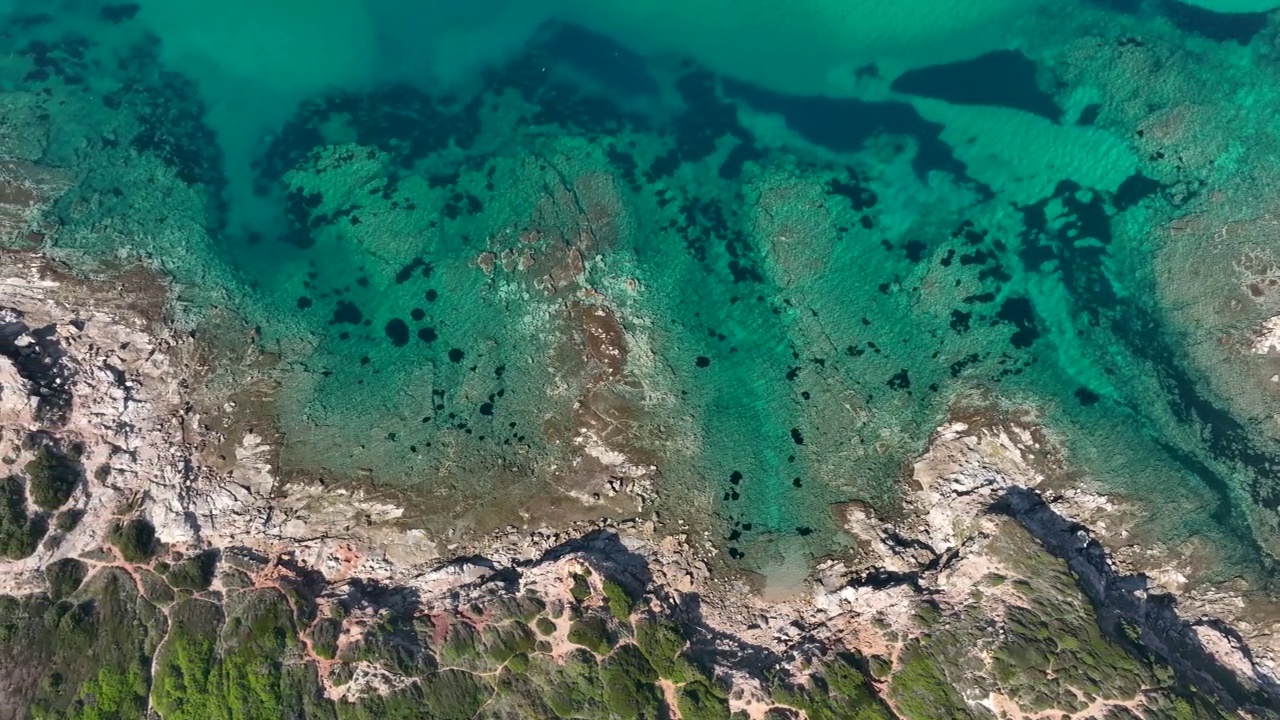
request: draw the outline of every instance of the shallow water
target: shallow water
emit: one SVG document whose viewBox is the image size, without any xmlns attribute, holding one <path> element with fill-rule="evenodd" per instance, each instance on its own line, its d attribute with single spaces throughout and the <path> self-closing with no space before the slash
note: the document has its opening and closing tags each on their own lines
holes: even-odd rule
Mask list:
<svg viewBox="0 0 1280 720">
<path fill-rule="evenodd" d="M 259 343 L 282 357 L 281 424 L 286 465 L 414 488 L 431 514 L 446 518 L 535 500 L 549 488 L 574 489 L 603 462 L 625 481 L 634 466 L 655 466 L 667 507 L 713 520 L 732 559 L 780 580 L 844 545 L 831 505 L 858 499 L 891 510 L 907 467 L 954 406 L 1029 412 L 1068 450 L 1071 465 L 1110 491 L 1144 502 L 1150 519 L 1135 532 L 1206 553 L 1205 571 L 1270 575 L 1277 527 L 1274 361 L 1241 353 L 1243 332 L 1280 308 L 1270 291 L 1244 288 L 1268 274 L 1276 93 L 1275 18 L 1262 13 L 1222 14 L 1173 1 L 903 2 L 897 13 L 870 13 L 871 3 L 739 3 L 712 1 L 398 3 L 391 0 L 17 3 L 4 32 L 5 155 L 66 169 L 73 185 L 57 205 L 50 250 L 79 263 L 119 254 L 144 256 L 177 279 L 186 312 L 228 306 L 258 328 Z"/>
</svg>

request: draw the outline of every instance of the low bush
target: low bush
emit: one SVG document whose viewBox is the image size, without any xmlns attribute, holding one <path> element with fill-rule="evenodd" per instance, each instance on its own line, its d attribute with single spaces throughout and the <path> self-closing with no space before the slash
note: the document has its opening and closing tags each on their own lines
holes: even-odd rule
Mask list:
<svg viewBox="0 0 1280 720">
<path fill-rule="evenodd" d="M 602 586 L 611 614 L 620 622 L 629 624 L 632 611 L 634 607 L 634 601 L 628 591 L 615 581 L 606 578 L 603 582 Z"/>
<path fill-rule="evenodd" d="M 87 574 L 87 567 L 85 563 L 75 558 L 63 558 L 47 566 L 44 571 L 50 587 L 50 596 L 55 600 L 60 600 L 69 596 L 79 588 Z"/>
<path fill-rule="evenodd" d="M 600 672 L 605 702 L 610 711 L 617 717 L 639 720 L 658 720 L 665 717 L 665 705 L 655 682 L 658 678 L 657 673 L 635 645 L 627 644 L 621 646 L 601 663 Z"/>
<path fill-rule="evenodd" d="M 483 636 L 483 651 L 486 657 L 498 664 L 504 663 L 516 654 L 528 652 L 534 650 L 536 639 L 526 624 L 519 621 L 515 621 L 505 624 L 492 626 L 486 629 Z"/>
<path fill-rule="evenodd" d="M 858 667 L 859 658 L 848 654 L 839 654 L 825 661 L 802 685 L 793 687 L 779 684 L 773 690 L 774 701 L 802 710 L 810 720 L 889 720 L 894 717 L 873 691 L 869 682 Z M 944 714 L 926 717 L 949 718 L 954 716 Z M 946 706 L 939 706 L 940 713 L 946 710 Z"/>
<path fill-rule="evenodd" d="M 77 527 L 83 515 L 83 511 L 76 509 L 69 509 L 58 513 L 55 518 L 54 525 L 56 530 L 63 533 L 69 533 Z"/>
<path fill-rule="evenodd" d="M 219 554 L 216 550 L 208 550 L 187 558 L 173 565 L 165 574 L 166 579 L 173 588 L 200 591 L 208 589 L 214 577 Z"/>
<path fill-rule="evenodd" d="M 592 589 L 589 581 L 584 575 L 578 574 L 573 574 L 573 584 L 570 590 L 571 596 L 580 603 L 591 597 Z"/>
<path fill-rule="evenodd" d="M 36 550 L 47 531 L 47 522 L 43 516 L 28 517 L 25 497 L 21 483 L 15 478 L 9 477 L 0 480 L 0 553 L 11 559 L 18 559 L 28 557 Z"/>
<path fill-rule="evenodd" d="M 545 617 L 539 617 L 536 621 L 534 626 L 539 634 L 546 636 L 552 635 L 556 629 L 556 623 L 550 619 Z"/>
<path fill-rule="evenodd" d="M 78 461 L 47 444 L 37 450 L 37 456 L 26 464 L 25 469 L 33 502 L 42 509 L 52 511 L 65 504 L 83 477 L 82 469 Z"/>
<path fill-rule="evenodd" d="M 910 720 L 938 719 L 955 720 L 972 717 L 963 699 L 943 675 L 936 662 L 922 651 L 918 646 L 910 645 L 903 651 L 900 669 L 891 677 L 889 693 L 899 714 Z"/>
<path fill-rule="evenodd" d="M 636 624 L 636 641 L 640 649 L 660 676 L 677 683 L 687 682 L 700 678 L 703 674 L 683 655 L 687 642 L 678 625 L 669 620 L 645 617 Z"/>
<path fill-rule="evenodd" d="M 569 641 L 600 654 L 608 654 L 613 644 L 613 639 L 605 622 L 602 618 L 595 616 L 588 616 L 573 622 L 567 635 Z"/>
<path fill-rule="evenodd" d="M 324 659 L 332 659 L 336 656 L 339 636 L 342 628 L 341 622 L 332 618 L 325 618 L 315 623 L 310 630 L 310 639 L 312 648 L 316 655 Z"/>
<path fill-rule="evenodd" d="M 728 701 L 722 694 L 716 692 L 709 686 L 700 682 L 691 682 L 680 687 L 677 696 L 677 704 L 680 712 L 681 720 L 729 720 L 730 716 Z"/>
<path fill-rule="evenodd" d="M 135 563 L 145 563 L 152 559 L 158 550 L 154 526 L 147 520 L 143 518 L 135 518 L 115 526 L 109 536 L 110 543 L 115 547 L 126 562 Z"/>
</svg>

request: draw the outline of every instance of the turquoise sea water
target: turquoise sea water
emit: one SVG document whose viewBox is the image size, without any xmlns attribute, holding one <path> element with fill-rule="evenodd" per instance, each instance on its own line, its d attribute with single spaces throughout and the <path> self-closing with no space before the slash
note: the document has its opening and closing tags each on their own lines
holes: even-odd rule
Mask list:
<svg viewBox="0 0 1280 720">
<path fill-rule="evenodd" d="M 731 558 L 748 568 L 778 573 L 844 547 L 830 506 L 855 499 L 892 510 L 908 466 L 952 409 L 1027 412 L 1067 449 L 1072 468 L 1148 509 L 1137 535 L 1210 550 L 1207 572 L 1269 575 L 1279 547 L 1276 360 L 1246 353 L 1248 329 L 1277 313 L 1274 213 L 1280 21 L 1264 3 L 1157 0 L 912 0 L 896 3 L 693 0 L 404 2 L 398 0 L 14 1 L 0 43 L 1 149 L 7 158 L 60 170 L 63 193 L 50 212 L 49 251 L 83 266 L 110 257 L 143 257 L 174 277 L 187 316 L 227 307 L 257 328 L 256 342 L 280 356 L 282 462 L 296 470 L 362 477 L 418 495 L 426 519 L 464 517 L 473 524 L 554 493 L 596 493 L 601 477 L 649 473 L 669 509 L 708 520 Z"/>
</svg>

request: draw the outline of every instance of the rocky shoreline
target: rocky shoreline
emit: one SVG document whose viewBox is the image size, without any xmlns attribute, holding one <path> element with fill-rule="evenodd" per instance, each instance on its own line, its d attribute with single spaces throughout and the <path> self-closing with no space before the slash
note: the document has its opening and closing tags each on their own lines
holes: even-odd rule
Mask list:
<svg viewBox="0 0 1280 720">
<path fill-rule="evenodd" d="M 59 594 L 49 569 L 71 561 L 83 563 L 82 593 L 99 577 L 123 570 L 156 606 L 200 600 L 226 606 L 243 593 L 278 589 L 298 618 L 303 662 L 313 664 L 325 698 L 336 703 L 398 693 L 420 680 L 367 654 L 344 658 L 344 648 L 365 647 L 387 623 L 475 616 L 476 609 L 535 597 L 540 607 L 569 609 L 547 634 L 539 656 L 562 664 L 576 646 L 569 628 L 623 590 L 629 605 L 608 625 L 625 646 L 631 622 L 675 622 L 684 630 L 689 656 L 721 690 L 728 709 L 755 718 L 821 715 L 779 700 L 779 677 L 802 687 L 843 653 L 856 657 L 870 694 L 886 712 L 912 718 L 913 696 L 901 686 L 919 657 L 933 657 L 931 671 L 961 701 L 957 713 L 1022 718 L 1054 707 L 1065 717 L 1110 717 L 1121 710 L 1163 718 L 1160 708 L 1190 692 L 1197 703 L 1252 717 L 1270 717 L 1280 705 L 1280 613 L 1259 619 L 1260 603 L 1233 588 L 1184 587 L 1186 578 L 1152 560 L 1126 562 L 1123 503 L 1050 481 L 1060 460 L 1035 426 L 1011 421 L 956 423 L 938 429 L 928 451 L 915 462 L 901 515 L 886 519 L 858 503 L 836 509 L 858 551 L 819 565 L 808 588 L 785 600 L 765 600 L 746 581 L 713 575 L 714 547 L 646 516 L 504 531 L 460 543 L 401 525 L 395 499 L 356 486 L 280 479 L 264 409 L 269 392 L 249 381 L 228 395 L 198 338 L 142 310 L 150 300 L 118 292 L 126 278 L 96 281 L 77 279 L 38 255 L 7 253 L 0 287 L 0 444 L 10 467 L 27 468 L 46 448 L 75 466 L 79 479 L 56 507 L 26 506 L 47 528 L 29 556 L 0 562 L 0 594 L 21 597 Z M 1078 626 L 1098 647 L 1123 646 L 1140 668 L 1171 668 L 1164 686 L 1109 689 L 1059 678 L 1056 695 L 1032 698 L 997 670 L 1015 615 L 1043 606 L 1085 619 Z M 964 632 L 976 618 L 985 631 L 956 657 L 929 656 L 931 639 Z M 35 690 L 12 683 L 0 689 L 0 717 L 11 717 Z M 154 550 L 136 558 L 121 539 L 132 528 L 148 528 Z M 317 623 L 329 623 L 333 652 L 315 651 Z M 208 573 L 186 589 L 174 576 L 182 566 Z M 1067 600 L 1042 594 L 1045 577 L 1057 583 Z M 663 685 L 672 699 L 687 683 Z M 27 477 L 24 504 L 37 490 Z"/>
</svg>

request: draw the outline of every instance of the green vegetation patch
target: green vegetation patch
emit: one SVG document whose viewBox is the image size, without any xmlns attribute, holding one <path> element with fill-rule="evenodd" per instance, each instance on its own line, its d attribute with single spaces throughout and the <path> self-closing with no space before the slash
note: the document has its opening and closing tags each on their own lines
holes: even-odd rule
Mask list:
<svg viewBox="0 0 1280 720">
<path fill-rule="evenodd" d="M 309 636 L 312 648 L 316 655 L 324 659 L 332 659 L 336 656 L 339 638 L 341 634 L 342 624 L 339 620 L 332 618 L 323 618 L 311 626 Z"/>
<path fill-rule="evenodd" d="M 147 669 L 137 661 L 122 669 L 106 664 L 82 687 L 72 711 L 65 716 L 69 719 L 86 720 L 141 720 L 146 717 L 146 703 L 149 687 Z"/>
<path fill-rule="evenodd" d="M 144 595 L 148 600 L 162 606 L 173 602 L 176 598 L 174 591 L 160 575 L 146 568 L 136 568 L 134 572 Z"/>
<path fill-rule="evenodd" d="M 590 583 L 586 576 L 574 573 L 573 577 L 573 584 L 570 590 L 571 596 L 579 603 L 583 602 L 591 596 L 593 591 Z"/>
<path fill-rule="evenodd" d="M 8 477 L 0 480 L 0 553 L 11 559 L 18 559 L 30 556 L 36 549 L 47 531 L 47 523 L 42 516 L 28 517 L 25 494 L 21 483 L 17 478 Z"/>
<path fill-rule="evenodd" d="M 899 713 L 909 720 L 923 720 L 937 718 L 957 720 L 973 717 L 960 695 L 948 681 L 934 658 L 925 653 L 917 642 L 913 642 L 904 649 L 899 670 L 892 677 L 889 693 Z"/>
<path fill-rule="evenodd" d="M 235 568 L 223 567 L 220 572 L 221 586 L 227 589 L 240 589 L 252 587 L 253 583 L 252 578 L 246 573 Z"/>
<path fill-rule="evenodd" d="M 568 655 L 562 665 L 543 655 L 514 655 L 496 679 L 494 696 L 477 717 L 477 720 L 502 720 L 556 718 L 587 720 L 600 720 L 611 716 L 604 704 L 598 666 L 594 656 L 585 650 L 576 650 Z"/>
<path fill-rule="evenodd" d="M 31 496 L 34 503 L 43 510 L 53 511 L 65 504 L 84 476 L 82 467 L 77 458 L 62 452 L 50 445 L 43 445 L 37 451 L 36 457 L 27 463 L 24 469 L 28 479 Z"/>
<path fill-rule="evenodd" d="M 655 683 L 659 676 L 640 651 L 634 644 L 624 644 L 602 661 L 600 669 L 600 675 L 604 690 L 603 698 L 610 712 L 619 717 L 640 720 L 658 720 L 665 717 L 665 706 L 660 692 Z"/>
<path fill-rule="evenodd" d="M 227 602 L 224 609 L 203 600 L 187 599 L 171 607 L 172 629 L 157 660 L 153 702 L 165 720 L 265 720 L 284 717 L 333 718 L 333 706 L 323 698 L 313 666 L 292 660 L 299 650 L 291 611 L 283 595 L 274 590 L 263 589 L 241 592 Z"/>
<path fill-rule="evenodd" d="M 470 624 L 458 619 L 438 620 L 438 622 L 447 622 L 443 641 L 437 651 L 441 666 L 471 668 L 487 668 L 488 664 L 481 651 L 483 640 L 482 635 Z"/>
<path fill-rule="evenodd" d="M 571 625 L 567 637 L 569 641 L 599 654 L 607 654 L 614 643 L 613 637 L 604 618 L 592 615 L 575 620 Z"/>
<path fill-rule="evenodd" d="M 610 612 L 619 622 L 629 624 L 631 614 L 634 608 L 634 600 L 626 589 L 618 583 L 606 577 L 603 581 L 602 587 Z"/>
<path fill-rule="evenodd" d="M 504 667 L 505 672 L 520 674 L 526 673 L 532 664 L 530 656 L 526 653 L 519 653 L 509 658 Z"/>
<path fill-rule="evenodd" d="M 867 679 L 858 667 L 858 657 L 842 653 L 823 663 L 820 669 L 809 677 L 804 685 L 795 687 L 780 683 L 774 684 L 773 695 L 775 702 L 803 710 L 810 720 L 890 720 L 893 716 L 876 695 Z M 952 717 L 947 714 L 932 717 Z"/>
<path fill-rule="evenodd" d="M 116 525 L 109 535 L 109 542 L 115 547 L 126 562 L 142 564 L 150 561 L 159 550 L 154 527 L 146 518 L 135 518 Z"/>
<path fill-rule="evenodd" d="M 506 662 L 515 655 L 529 652 L 534 650 L 536 639 L 528 626 L 519 620 L 506 623 L 491 625 L 484 633 L 484 654 L 498 665 Z"/>
<path fill-rule="evenodd" d="M 55 516 L 54 526 L 57 531 L 64 533 L 69 533 L 77 527 L 84 514 L 82 510 L 76 509 L 68 509 L 60 512 Z"/>
<path fill-rule="evenodd" d="M 170 567 L 164 575 L 169 584 L 174 588 L 201 591 L 208 589 L 214 577 L 218 562 L 219 554 L 216 550 L 207 550 L 186 558 Z"/>
<path fill-rule="evenodd" d="M 430 714 L 433 719 L 444 720 L 470 720 L 492 695 L 492 688 L 485 679 L 472 673 L 460 670 L 446 669 L 428 676 L 421 681 L 425 706 L 430 709 Z"/>
<path fill-rule="evenodd" d="M 514 596 L 503 596 L 495 599 L 487 609 L 489 613 L 497 617 L 519 620 L 526 623 L 531 622 L 546 609 L 546 603 L 536 596 L 528 594 Z"/>
<path fill-rule="evenodd" d="M 139 598 L 130 577 L 118 569 L 106 568 L 92 576 L 77 593 L 78 600 L 48 600 L 41 596 L 3 603 L 0 620 L 0 667 L 5 667 L 8 697 L 30 709 L 31 716 L 51 720 L 95 718 L 142 718 L 145 713 L 151 655 L 164 630 L 164 618 L 153 606 Z M 63 566 L 65 572 L 76 573 L 70 566 Z"/>
<path fill-rule="evenodd" d="M 1009 583 L 1024 596 L 1024 602 L 1008 610 L 999 642 L 993 647 L 990 676 L 1001 693 L 1015 700 L 1027 712 L 1055 709 L 1069 712 L 1082 710 L 1094 700 L 1126 700 L 1140 696 L 1151 697 L 1173 691 L 1174 680 L 1170 669 L 1132 652 L 1103 633 L 1092 603 L 1084 595 L 1064 562 L 1046 553 L 1023 528 L 1010 524 L 996 541 L 995 549 L 1005 564 L 1020 576 Z M 976 627 L 965 634 L 980 631 Z"/>
<path fill-rule="evenodd" d="M 947 615 L 928 610 L 929 631 L 907 643 L 889 680 L 888 692 L 900 714 L 909 719 L 973 717 L 962 696 L 984 696 L 995 691 L 1007 697 L 1026 714 L 1081 711 L 1096 701 L 1125 701 L 1141 697 L 1146 704 L 1165 703 L 1171 708 L 1203 706 L 1197 702 L 1181 702 L 1180 697 L 1196 698 L 1194 691 L 1178 687 L 1170 670 L 1136 648 L 1133 652 L 1122 641 L 1108 637 L 1101 629 L 1093 607 L 1063 561 L 1050 555 L 1020 526 L 1011 520 L 1003 523 L 989 550 L 1008 569 L 1003 584 L 988 583 L 977 589 L 970 605 Z M 1021 596 L 1013 605 L 998 601 L 1003 610 L 997 618 L 988 614 L 984 594 L 994 586 Z"/>
<path fill-rule="evenodd" d="M 677 624 L 667 619 L 647 616 L 636 622 L 636 641 L 639 648 L 660 676 L 676 683 L 687 682 L 702 678 L 703 674 L 684 654 L 688 642 Z"/>
<path fill-rule="evenodd" d="M 556 630 L 557 626 L 554 621 L 546 617 L 539 617 L 535 622 L 534 626 L 538 633 L 544 636 L 551 636 Z"/>
<path fill-rule="evenodd" d="M 168 613 L 172 623 L 168 636 L 156 662 L 156 676 L 154 680 L 153 701 L 156 709 L 167 720 L 195 719 L 200 717 L 217 718 L 225 714 L 224 695 L 215 642 L 224 620 L 221 608 L 211 603 L 197 600 L 186 600 L 173 606 Z"/>
<path fill-rule="evenodd" d="M 493 694 L 493 688 L 484 678 L 462 670 L 442 670 L 426 677 L 401 690 L 384 696 L 372 695 L 354 703 L 346 702 L 339 703 L 336 708 L 338 718 L 342 720 L 421 720 L 426 717 L 435 720 L 472 720 Z"/>
<path fill-rule="evenodd" d="M 726 697 L 708 684 L 701 682 L 691 682 L 679 687 L 677 694 L 677 705 L 680 712 L 681 720 L 729 720 L 730 714 L 728 701 Z"/>
<path fill-rule="evenodd" d="M 422 676 L 436 669 L 438 664 L 436 658 L 423 643 L 411 620 L 400 615 L 388 613 L 383 616 L 380 623 L 369 631 L 356 643 L 344 649 L 343 660 L 357 659 L 377 664 L 391 672 L 410 677 Z M 489 665 L 478 652 L 475 636 L 469 633 L 454 649 L 457 665 L 466 669 L 491 669 L 497 665 Z M 440 661 L 447 666 L 455 663 L 445 662 L 443 652 Z"/>
<path fill-rule="evenodd" d="M 55 600 L 60 600 L 69 596 L 79 588 L 87 575 L 87 567 L 85 563 L 75 558 L 64 558 L 48 565 L 43 571 L 50 586 L 50 596 Z"/>
</svg>

